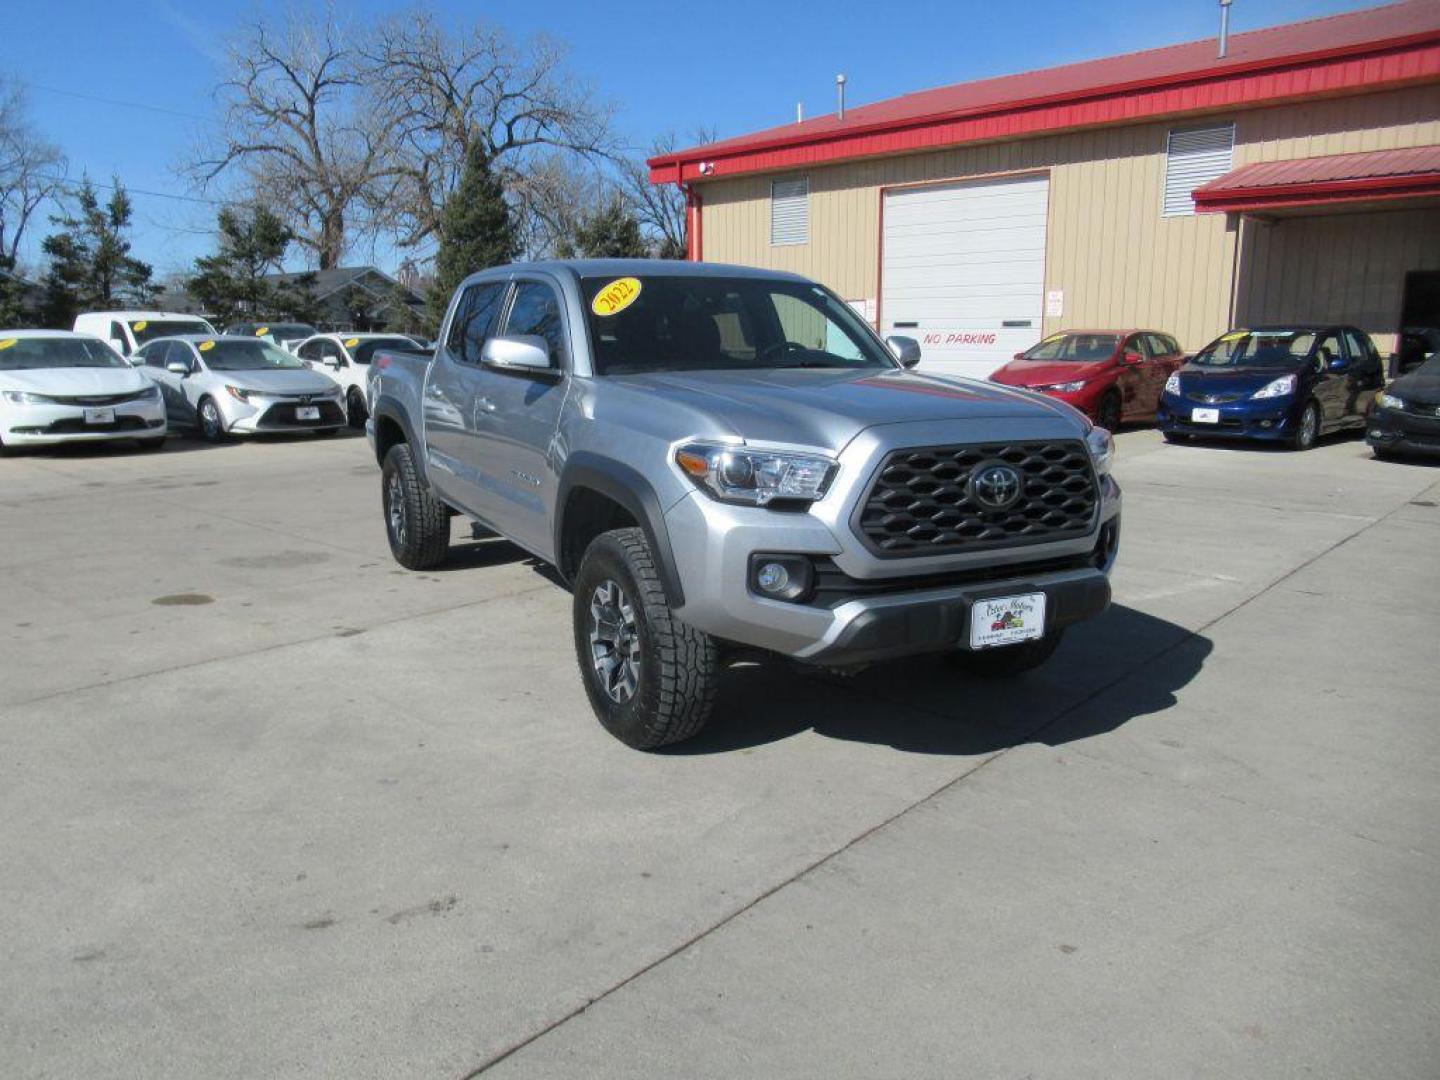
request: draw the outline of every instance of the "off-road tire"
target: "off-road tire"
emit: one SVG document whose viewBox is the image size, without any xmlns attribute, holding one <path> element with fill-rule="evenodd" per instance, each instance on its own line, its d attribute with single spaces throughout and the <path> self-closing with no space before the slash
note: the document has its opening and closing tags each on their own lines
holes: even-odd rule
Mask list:
<svg viewBox="0 0 1440 1080">
<path fill-rule="evenodd" d="M 427 570 L 439 565 L 445 558 L 449 548 L 450 519 L 444 505 L 419 478 L 410 445 L 401 442 L 390 449 L 382 465 L 382 511 L 392 555 L 399 564 L 411 570 Z M 391 510 L 398 506 L 398 517 Z"/>
<path fill-rule="evenodd" d="M 573 581 L 573 623 L 577 661 L 592 708 L 605 729 L 632 749 L 650 750 L 692 738 L 702 730 L 712 713 L 722 668 L 719 650 L 713 638 L 674 617 L 644 531 L 633 527 L 603 533 L 588 545 Z M 617 585 L 630 604 L 639 641 L 639 662 L 633 695 L 623 702 L 613 699 L 598 674 L 592 652 L 592 598 L 609 581 Z"/>
<path fill-rule="evenodd" d="M 352 387 L 347 394 L 346 403 L 347 423 L 351 428 L 364 429 L 368 416 L 368 410 L 364 396 L 358 388 Z"/>
<path fill-rule="evenodd" d="M 984 678 L 1008 678 L 1022 674 L 1042 665 L 1053 655 L 1063 638 L 1064 629 L 1053 631 L 1041 639 L 1016 645 L 999 646 L 977 651 L 962 650 L 951 654 L 954 663 L 967 673 Z"/>
</svg>

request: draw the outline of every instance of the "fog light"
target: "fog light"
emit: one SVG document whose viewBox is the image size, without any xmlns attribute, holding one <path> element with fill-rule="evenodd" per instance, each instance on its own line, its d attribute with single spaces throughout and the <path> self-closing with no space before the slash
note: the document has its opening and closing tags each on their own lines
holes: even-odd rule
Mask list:
<svg viewBox="0 0 1440 1080">
<path fill-rule="evenodd" d="M 790 576 L 786 568 L 778 563 L 771 562 L 763 564 L 758 571 L 756 579 L 758 585 L 763 592 L 774 594 L 783 592 L 790 583 Z"/>
</svg>

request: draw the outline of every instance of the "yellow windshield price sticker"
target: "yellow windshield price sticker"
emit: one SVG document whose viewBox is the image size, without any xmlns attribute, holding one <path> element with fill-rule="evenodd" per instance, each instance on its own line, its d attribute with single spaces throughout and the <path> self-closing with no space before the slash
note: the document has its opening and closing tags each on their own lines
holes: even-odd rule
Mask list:
<svg viewBox="0 0 1440 1080">
<path fill-rule="evenodd" d="M 1248 336 L 1248 331 L 1233 331 L 1222 336 L 1220 340 L 1224 342 L 1231 342 Z"/>
<path fill-rule="evenodd" d="M 625 277 L 611 282 L 603 287 L 596 295 L 591 304 L 592 311 L 598 316 L 607 317 L 615 315 L 627 308 L 639 297 L 642 287 L 640 280 L 634 277 Z"/>
<path fill-rule="evenodd" d="M 145 330 L 148 325 L 148 321 L 143 320 L 132 323 L 133 330 L 136 332 L 141 332 Z"/>
<path fill-rule="evenodd" d="M 216 342 L 212 340 L 203 342 L 198 346 L 200 351 L 204 352 L 212 350 L 215 346 Z"/>
<path fill-rule="evenodd" d="M 0 350 L 8 349 L 16 345 L 19 339 L 12 337 L 0 341 Z"/>
<path fill-rule="evenodd" d="M 256 337 L 264 336 L 269 333 L 269 329 L 268 325 L 263 327 L 259 327 L 254 331 Z"/>
<path fill-rule="evenodd" d="M 344 344 L 346 348 L 353 348 L 359 344 L 359 339 L 356 338 L 345 339 Z"/>
</svg>

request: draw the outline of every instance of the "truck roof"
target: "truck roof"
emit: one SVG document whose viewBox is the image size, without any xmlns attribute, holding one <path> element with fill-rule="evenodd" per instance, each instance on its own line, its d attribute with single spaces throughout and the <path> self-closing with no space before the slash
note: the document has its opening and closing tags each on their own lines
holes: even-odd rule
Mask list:
<svg viewBox="0 0 1440 1080">
<path fill-rule="evenodd" d="M 515 271 L 530 269 L 567 272 L 581 278 L 634 276 L 719 277 L 747 277 L 769 279 L 782 279 L 805 282 L 810 280 L 798 274 L 729 264 L 662 259 L 615 259 L 583 259 L 549 260 L 511 264 L 493 269 Z"/>
</svg>

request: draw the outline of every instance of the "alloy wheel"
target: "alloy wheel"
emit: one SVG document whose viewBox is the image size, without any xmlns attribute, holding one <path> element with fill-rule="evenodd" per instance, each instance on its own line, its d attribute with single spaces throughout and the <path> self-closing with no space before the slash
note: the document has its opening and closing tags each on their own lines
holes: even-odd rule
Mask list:
<svg viewBox="0 0 1440 1080">
<path fill-rule="evenodd" d="M 1299 434 L 1299 444 L 1302 449 L 1312 446 L 1316 440 L 1318 432 L 1318 417 L 1314 406 L 1310 405 L 1305 408 L 1301 418 L 1301 426 Z"/>
<path fill-rule="evenodd" d="M 204 435 L 208 439 L 215 439 L 221 432 L 221 421 L 217 406 L 207 399 L 202 405 L 200 411 L 200 417 Z"/>
<path fill-rule="evenodd" d="M 629 701 L 637 692 L 641 658 L 640 636 L 632 603 L 618 583 L 607 578 L 594 589 L 590 600 L 589 633 L 592 664 L 598 681 L 609 698 L 620 705 Z"/>
<path fill-rule="evenodd" d="M 394 546 L 404 549 L 407 540 L 408 528 L 404 490 L 398 471 L 390 475 L 386 483 L 385 494 L 387 526 Z"/>
</svg>

